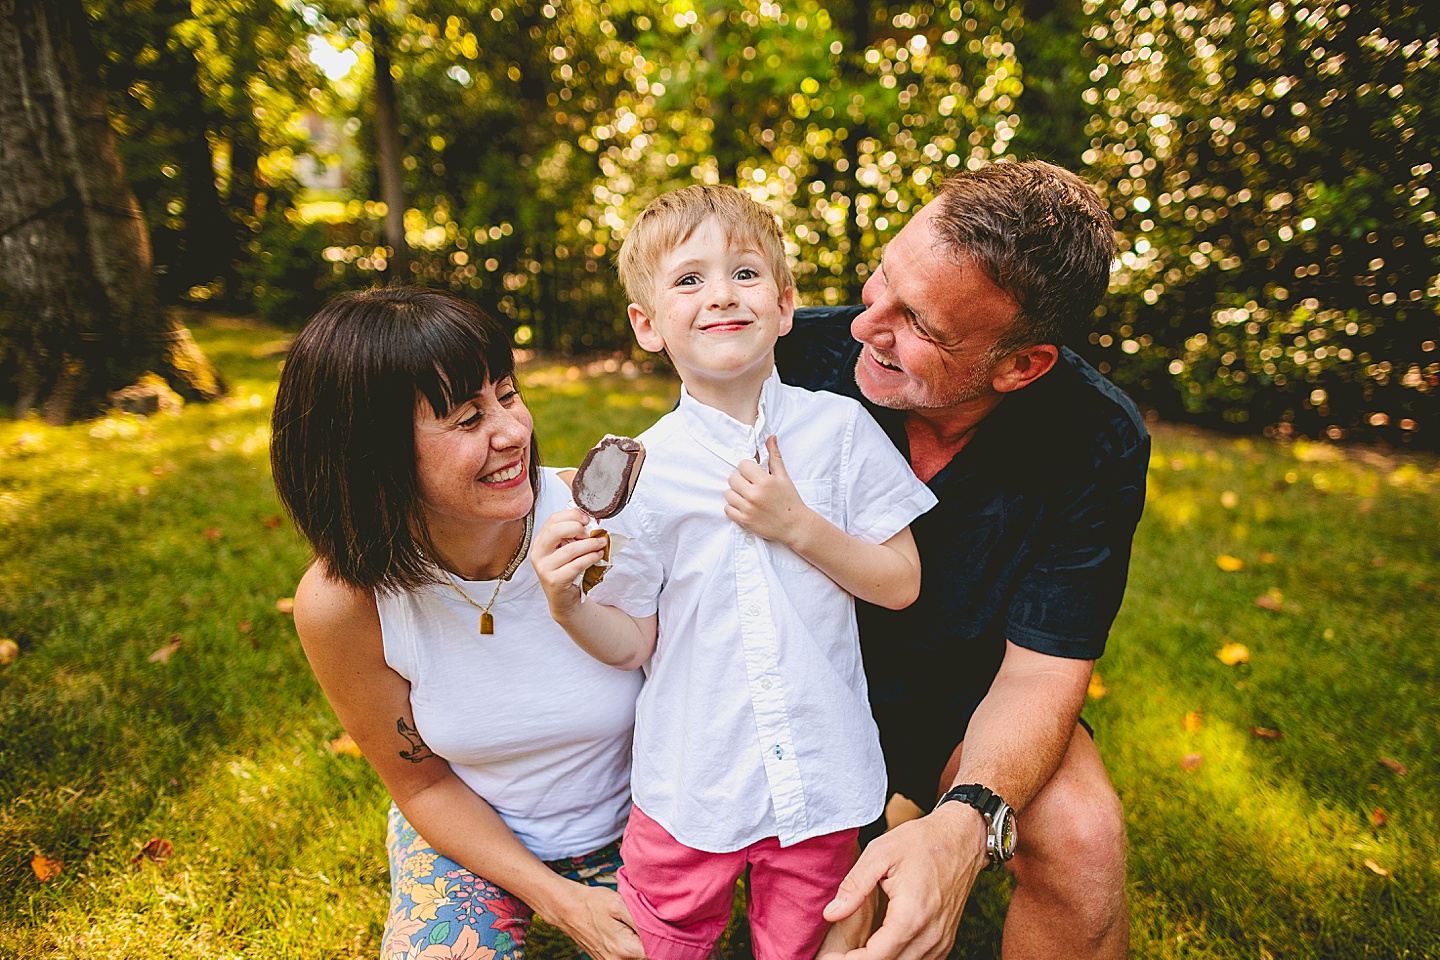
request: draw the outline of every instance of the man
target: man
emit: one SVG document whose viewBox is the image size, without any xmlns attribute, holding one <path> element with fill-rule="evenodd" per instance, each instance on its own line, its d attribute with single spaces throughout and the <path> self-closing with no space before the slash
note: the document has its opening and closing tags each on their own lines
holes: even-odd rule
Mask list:
<svg viewBox="0 0 1440 960">
<path fill-rule="evenodd" d="M 1149 439 L 1133 403 L 1062 344 L 1083 331 L 1106 288 L 1116 245 L 1110 215 L 1088 185 L 1060 167 L 1034 161 L 996 164 L 954 176 L 890 243 L 863 291 L 865 307 L 798 310 L 793 332 L 780 341 L 777 359 L 786 382 L 860 396 L 941 503 L 912 526 L 924 567 L 921 598 L 906 611 L 892 612 L 861 604 L 858 613 L 871 694 L 893 791 L 934 810 L 871 841 L 825 914 L 836 925 L 821 957 L 864 941 L 876 886 L 889 898 L 882 924 L 848 960 L 935 960 L 949 953 L 965 902 L 980 869 L 1007 859 L 1017 881 L 1005 927 L 1006 957 L 1121 957 L 1128 947 L 1124 825 L 1120 804 L 1080 713 L 1091 674 L 1123 595 L 1132 536 L 1143 505 Z"/>
</svg>

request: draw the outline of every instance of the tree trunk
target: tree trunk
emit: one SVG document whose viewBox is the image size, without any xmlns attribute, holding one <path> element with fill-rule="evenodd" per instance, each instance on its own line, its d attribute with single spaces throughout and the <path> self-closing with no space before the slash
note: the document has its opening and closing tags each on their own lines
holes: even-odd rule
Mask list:
<svg viewBox="0 0 1440 960">
<path fill-rule="evenodd" d="M 0 127 L 0 336 L 0 360 L 10 377 L 17 416 L 37 410 L 53 423 L 99 413 L 108 393 L 132 383 L 146 371 L 155 372 L 188 399 L 213 399 L 223 394 L 223 385 L 186 330 L 165 318 L 156 296 L 149 241 L 138 203 L 126 181 L 95 75 L 96 61 L 80 0 L 0 0 Z"/>
<path fill-rule="evenodd" d="M 372 11 L 370 29 L 373 45 L 374 71 L 374 123 L 376 136 L 381 199 L 386 206 L 384 234 L 391 252 L 387 265 L 387 275 L 391 283 L 410 283 L 409 252 L 405 236 L 404 219 L 406 204 L 402 160 L 402 149 L 395 88 L 391 68 L 389 31 L 382 12 Z"/>
</svg>

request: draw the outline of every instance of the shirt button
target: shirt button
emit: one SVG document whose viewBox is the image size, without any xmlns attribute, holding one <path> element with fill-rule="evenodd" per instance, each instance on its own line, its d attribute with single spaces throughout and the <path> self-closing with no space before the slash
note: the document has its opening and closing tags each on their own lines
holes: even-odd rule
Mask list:
<svg viewBox="0 0 1440 960">
<path fill-rule="evenodd" d="M 774 746 L 773 751 L 774 754 L 777 759 L 784 760 L 783 748 L 778 744 Z"/>
<path fill-rule="evenodd" d="M 747 532 L 744 537 L 745 544 L 750 545 L 754 545 L 756 538 L 753 532 Z"/>
<path fill-rule="evenodd" d="M 759 603 L 753 601 L 747 603 L 744 608 L 744 612 L 751 617 L 759 616 L 761 612 L 761 607 Z"/>
<path fill-rule="evenodd" d="M 773 688 L 773 682 L 771 678 L 765 677 L 759 682 L 762 689 L 767 691 Z"/>
</svg>

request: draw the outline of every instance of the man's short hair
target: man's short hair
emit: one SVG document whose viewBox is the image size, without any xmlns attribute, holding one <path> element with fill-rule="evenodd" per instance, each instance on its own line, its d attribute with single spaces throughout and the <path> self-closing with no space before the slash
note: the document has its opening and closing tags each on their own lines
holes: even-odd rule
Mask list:
<svg viewBox="0 0 1440 960">
<path fill-rule="evenodd" d="M 786 257 L 781 230 L 774 214 L 736 188 L 723 185 L 693 185 L 662 194 L 650 202 L 632 226 L 618 254 L 619 275 L 629 298 L 653 319 L 655 280 L 661 260 L 667 253 L 686 241 L 707 218 L 716 217 L 731 246 L 752 247 L 769 259 L 780 296 L 793 287 L 794 282 Z"/>
<path fill-rule="evenodd" d="M 422 403 L 437 417 L 444 417 L 489 383 L 513 375 L 514 358 L 506 331 L 477 307 L 448 293 L 414 287 L 389 287 L 342 294 L 325 305 L 293 341 L 284 363 L 272 419 L 271 462 L 278 496 L 330 575 L 356 588 L 385 591 L 414 589 L 434 581 L 433 546 L 423 512 L 416 467 L 414 425 Z M 538 489 L 539 453 L 532 434 L 529 465 L 532 489 Z"/>
<path fill-rule="evenodd" d="M 931 228 L 955 257 L 969 256 L 1001 290 L 1013 297 L 1021 308 L 1014 328 L 995 346 L 997 356 L 1037 343 L 1062 344 L 1082 331 L 1107 289 L 1117 248 L 1113 223 L 1106 206 L 1088 183 L 1066 169 L 1040 160 L 1006 161 L 951 175 L 942 183 Z"/>
</svg>

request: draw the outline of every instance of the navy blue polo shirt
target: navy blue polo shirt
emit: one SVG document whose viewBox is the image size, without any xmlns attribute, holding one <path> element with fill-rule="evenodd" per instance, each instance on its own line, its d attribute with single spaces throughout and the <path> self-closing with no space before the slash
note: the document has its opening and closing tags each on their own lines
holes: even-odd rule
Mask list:
<svg viewBox="0 0 1440 960">
<path fill-rule="evenodd" d="M 1007 640 L 1052 657 L 1099 659 L 1125 590 L 1133 533 L 1143 506 L 1150 440 L 1137 408 L 1121 391 L 1066 348 L 1055 367 L 1038 380 L 1009 395 L 980 423 L 968 444 L 928 482 L 940 503 L 911 525 L 923 565 L 920 598 L 906 610 L 893 611 L 859 602 L 856 609 L 870 693 L 893 789 L 927 808 L 934 801 L 939 775 L 998 671 Z M 794 329 L 777 344 L 777 363 L 784 382 L 852 397 L 863 402 L 901 452 L 909 455 L 903 412 L 876 407 L 861 396 L 853 375 L 861 347 L 848 332 L 859 307 L 797 309 Z"/>
</svg>

